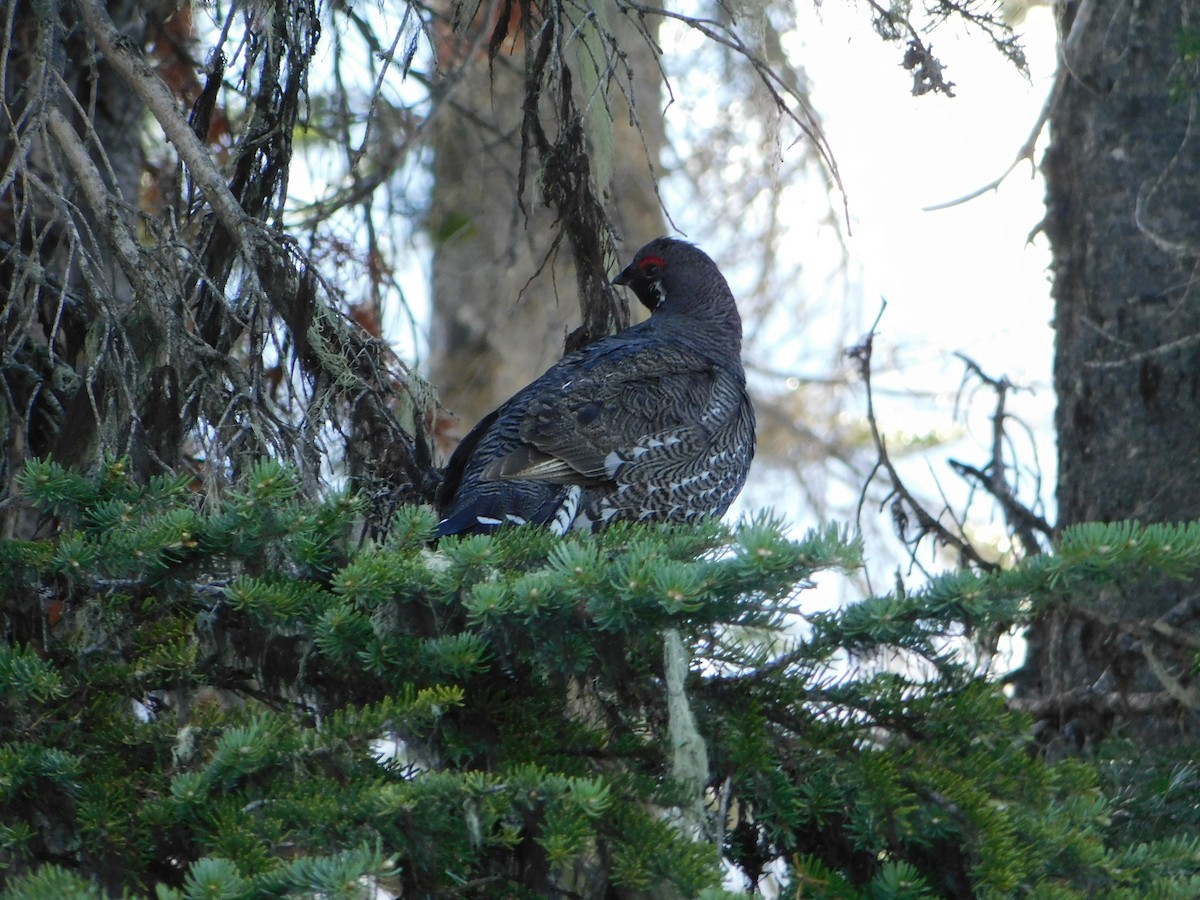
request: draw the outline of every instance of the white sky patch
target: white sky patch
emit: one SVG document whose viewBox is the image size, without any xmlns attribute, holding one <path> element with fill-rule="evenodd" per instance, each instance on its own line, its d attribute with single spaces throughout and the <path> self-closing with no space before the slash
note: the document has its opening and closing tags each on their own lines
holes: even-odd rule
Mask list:
<svg viewBox="0 0 1200 900">
<path fill-rule="evenodd" d="M 1033 442 L 1022 441 L 1021 463 L 1032 466 L 1035 450 L 1042 477 L 1039 491 L 1025 475 L 1023 501 L 1040 500 L 1051 523 L 1054 519 L 1055 458 L 1051 369 L 1053 342 L 1048 241 L 1035 231 L 1044 214 L 1044 183 L 1024 162 L 994 191 L 948 209 L 928 212 L 923 208 L 959 198 L 988 184 L 1012 164 L 1040 114 L 1054 79 L 1055 33 L 1051 12 L 1034 8 L 1020 30 L 1031 72 L 1028 81 L 982 36 L 949 26 L 927 36 L 958 96 L 911 96 L 911 78 L 900 66 L 902 47 L 884 43 L 871 29 L 865 12 L 851 4 L 798 5 L 799 27 L 785 39 L 785 48 L 811 79 L 813 102 L 838 165 L 849 206 L 849 280 L 841 296 L 826 282 L 833 255 L 842 251 L 822 234 L 811 209 L 795 208 L 789 224 L 796 252 L 806 258 L 803 292 L 818 292 L 864 335 L 886 298 L 887 306 L 875 345 L 875 400 L 879 424 L 898 452 L 902 438 L 939 434 L 951 438 L 931 451 L 895 455 L 894 460 L 908 486 L 939 509 L 943 492 L 953 509 L 965 502 L 968 486 L 948 468 L 951 456 L 981 466 L 987 461 L 994 397 L 979 391 L 972 406 L 956 395 L 965 369 L 954 353 L 965 353 L 993 377 L 1005 376 L 1033 392 L 1010 393 L 1008 409 L 1032 428 Z M 732 518 L 769 504 L 802 527 L 816 523 L 777 472 L 756 467 L 742 497 L 730 512 Z M 874 592 L 891 590 L 897 565 L 911 588 L 923 579 L 898 556 L 884 552 L 876 538 L 891 531 L 889 512 L 872 505 L 862 511 Z M 825 578 L 804 599 L 806 608 L 824 609 L 850 599 L 865 587 L 840 576 Z M 955 565 L 925 549 L 920 559 L 933 572 Z M 1048 136 L 1043 132 L 1034 159 L 1040 161 Z M 865 396 L 859 405 L 843 415 L 865 414 Z M 975 507 L 981 519 L 989 510 L 986 498 Z M 831 508 L 854 499 L 848 496 L 833 500 Z"/>
<path fill-rule="evenodd" d="M 990 182 L 1010 165 L 1038 117 L 1054 78 L 1054 27 L 1048 10 L 1033 10 L 1023 28 L 1022 37 L 1032 72 L 1028 82 L 979 34 L 964 34 L 949 26 L 932 34 L 931 43 L 956 85 L 956 97 L 911 96 L 909 75 L 899 67 L 900 47 L 883 43 L 870 29 L 862 10 L 839 4 L 823 4 L 818 12 L 806 8 L 790 48 L 812 77 L 814 105 L 819 109 L 845 185 L 851 214 L 850 252 L 861 273 L 865 328 L 878 310 L 874 298 L 885 297 L 890 304 L 880 329 L 888 343 L 910 347 L 916 362 L 960 349 L 989 369 L 1048 385 L 1051 342 L 1048 278 L 1049 250 L 1044 236 L 1026 241 L 1043 217 L 1044 184 L 1023 164 L 995 191 L 949 209 L 925 213 L 922 208 L 960 197 Z"/>
</svg>

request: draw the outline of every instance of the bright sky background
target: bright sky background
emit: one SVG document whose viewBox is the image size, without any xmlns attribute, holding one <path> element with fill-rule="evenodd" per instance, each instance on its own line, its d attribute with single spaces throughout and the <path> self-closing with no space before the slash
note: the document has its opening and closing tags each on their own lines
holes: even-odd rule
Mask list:
<svg viewBox="0 0 1200 900">
<path fill-rule="evenodd" d="M 1034 9 L 1020 30 L 1032 72 L 1028 82 L 981 36 L 946 27 L 934 32 L 930 42 L 956 85 L 956 97 L 911 95 L 909 74 L 899 67 L 900 48 L 883 43 L 867 26 L 865 12 L 848 4 L 823 4 L 819 11 L 807 10 L 796 49 L 812 79 L 814 104 L 822 115 L 846 188 L 852 222 L 851 250 L 861 269 L 868 316 L 874 317 L 873 297 L 885 296 L 890 304 L 880 331 L 898 343 L 903 340 L 920 361 L 952 349 L 964 350 L 989 369 L 1046 383 L 1051 342 L 1046 240 L 1040 236 L 1027 246 L 1026 239 L 1042 217 L 1043 184 L 1024 163 L 995 191 L 948 210 L 925 212 L 921 208 L 960 197 L 990 182 L 1010 165 L 1037 119 L 1053 80 L 1054 30 L 1049 10 Z"/>
<path fill-rule="evenodd" d="M 852 4 L 826 3 L 819 10 L 801 9 L 801 25 L 786 47 L 793 58 L 802 62 L 813 84 L 812 96 L 839 167 L 850 210 L 851 294 L 831 301 L 858 307 L 859 335 L 866 332 L 885 298 L 888 303 L 875 345 L 876 362 L 892 371 L 875 379 L 877 388 L 906 388 L 933 399 L 915 403 L 877 392 L 876 408 L 885 432 L 958 434 L 961 438 L 907 461 L 902 473 L 912 486 L 937 499 L 934 475 L 951 498 L 963 496 L 963 487 L 944 461 L 952 455 L 982 466 L 990 436 L 991 395 L 980 394 L 970 417 L 954 419 L 955 398 L 964 371 L 954 352 L 966 353 L 994 377 L 1004 375 L 1035 392 L 1011 394 L 1009 408 L 1035 430 L 1044 483 L 1041 494 L 1053 522 L 1054 447 L 1053 442 L 1052 341 L 1048 243 L 1043 235 L 1027 240 L 1042 218 L 1044 185 L 1023 162 L 997 190 L 947 210 L 925 212 L 922 208 L 961 197 L 991 182 L 1012 163 L 1038 118 L 1054 78 L 1054 24 L 1049 9 L 1033 9 L 1020 29 L 1032 74 L 1028 81 L 982 37 L 951 25 L 935 31 L 929 41 L 956 87 L 956 97 L 911 95 L 911 76 L 899 66 L 903 48 L 883 42 L 870 28 L 866 11 Z M 753 509 L 774 488 L 760 484 L 749 489 L 745 509 Z M 802 233 L 795 238 L 797 253 L 808 253 L 821 244 Z M 816 273 L 833 263 L 813 260 Z M 1043 135 L 1035 158 L 1040 159 L 1047 138 Z M 804 522 L 804 511 L 789 511 L 789 515 Z M 861 416 L 866 403 L 849 413 Z"/>
</svg>

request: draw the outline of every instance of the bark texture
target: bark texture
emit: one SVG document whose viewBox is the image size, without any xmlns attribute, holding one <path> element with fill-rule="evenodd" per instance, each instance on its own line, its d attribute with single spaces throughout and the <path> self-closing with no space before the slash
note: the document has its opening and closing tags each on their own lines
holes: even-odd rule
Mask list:
<svg viewBox="0 0 1200 900">
<path fill-rule="evenodd" d="M 1200 519 L 1200 298 L 1196 275 L 1200 214 L 1200 143 L 1197 139 L 1197 57 L 1186 48 L 1200 26 L 1200 3 L 1190 0 L 1149 3 L 1079 1 L 1061 5 L 1060 48 L 1065 74 L 1051 116 L 1051 143 L 1044 164 L 1048 192 L 1046 230 L 1053 244 L 1059 455 L 1059 525 L 1127 519 L 1155 522 Z M 1188 681 L 1188 654 L 1181 651 L 1170 657 L 1119 627 L 1065 612 L 1040 622 L 1030 635 L 1029 688 L 1046 698 L 1085 688 L 1099 697 L 1177 693 Z M 1108 590 L 1094 600 L 1102 613 L 1129 621 L 1187 615 L 1179 590 L 1143 583 Z M 1122 717 L 1098 701 L 1091 713 L 1064 704 L 1051 732 L 1078 742 L 1108 730 Z M 1149 736 L 1194 734 L 1194 717 L 1180 704 L 1174 712 L 1134 731 Z"/>
<path fill-rule="evenodd" d="M 547 207 L 534 157 L 523 194 L 518 189 L 528 85 L 522 22 L 514 21 L 500 53 L 490 61 L 485 50 L 497 23 L 478 20 L 443 37 L 443 65 L 453 72 L 433 128 L 434 186 L 429 225 L 434 242 L 431 376 L 445 406 L 459 418 L 459 435 L 561 358 L 567 336 L 579 325 L 581 302 L 570 243 L 559 238 L 566 210 Z M 575 96 L 583 115 L 611 130 L 611 147 L 597 147 L 588 135 L 592 177 L 616 228 L 620 257 L 626 262 L 641 245 L 666 230 L 651 172 L 664 141 L 661 117 L 661 75 L 644 30 L 656 26 L 656 18 L 636 23 L 612 10 L 599 27 L 612 35 L 622 52 L 621 71 L 600 72 L 596 91 L 587 92 L 588 73 L 580 73 L 596 56 L 572 61 L 578 77 Z M 624 82 L 631 78 L 639 124 L 632 124 Z"/>
</svg>

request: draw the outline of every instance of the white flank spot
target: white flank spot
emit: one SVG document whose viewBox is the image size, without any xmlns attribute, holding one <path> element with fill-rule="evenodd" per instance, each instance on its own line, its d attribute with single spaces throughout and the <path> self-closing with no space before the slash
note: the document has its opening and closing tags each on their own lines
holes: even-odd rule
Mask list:
<svg viewBox="0 0 1200 900">
<path fill-rule="evenodd" d="M 605 457 L 604 462 L 605 470 L 610 478 L 615 477 L 616 473 L 627 460 L 621 457 L 617 451 L 612 451 Z"/>
<path fill-rule="evenodd" d="M 562 536 L 569 530 L 576 517 L 582 490 L 580 486 L 574 484 L 568 490 L 561 505 L 555 513 L 554 518 L 550 525 L 551 533 L 557 536 Z"/>
</svg>

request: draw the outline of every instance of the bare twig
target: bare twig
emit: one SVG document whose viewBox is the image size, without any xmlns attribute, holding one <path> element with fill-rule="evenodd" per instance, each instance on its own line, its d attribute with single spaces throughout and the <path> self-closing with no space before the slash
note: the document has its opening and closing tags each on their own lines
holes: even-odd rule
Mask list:
<svg viewBox="0 0 1200 900">
<path fill-rule="evenodd" d="M 60 110 L 52 109 L 49 114 L 48 128 L 58 144 L 85 198 L 97 215 L 97 223 L 117 255 L 123 271 L 140 295 L 148 297 L 162 292 L 162 285 L 152 285 L 149 280 L 150 267 L 143 265 L 143 257 L 136 239 L 124 218 L 114 196 L 104 183 L 103 179 L 77 134 Z"/>
<path fill-rule="evenodd" d="M 822 161 L 844 198 L 845 193 L 836 162 L 817 119 L 807 100 L 794 86 L 789 84 L 727 24 L 711 19 L 689 15 L 658 7 L 621 1 L 620 8 L 644 15 L 655 15 L 679 21 L 703 35 L 710 40 L 739 54 L 749 62 L 774 99 L 780 111 L 798 125 L 802 132 L 812 140 Z M 784 99 L 784 95 L 790 97 L 801 110 L 798 114 Z"/>
<path fill-rule="evenodd" d="M 1142 654 L 1150 671 L 1163 687 L 1168 694 L 1182 706 L 1193 710 L 1200 709 L 1200 689 L 1194 684 L 1185 684 L 1183 680 L 1170 672 L 1165 664 L 1154 651 L 1153 646 L 1148 642 L 1143 641 L 1141 645 Z"/>
<path fill-rule="evenodd" d="M 1164 616 L 1154 620 L 1144 619 L 1122 619 L 1104 612 L 1092 606 L 1072 605 L 1071 610 L 1072 614 L 1110 629 L 1138 637 L 1159 639 L 1183 649 L 1200 652 L 1200 637 L 1175 626 Z"/>
<path fill-rule="evenodd" d="M 1049 523 L 1017 500 L 1007 476 L 1007 468 L 1004 456 L 1004 446 L 1007 439 L 1006 424 L 1009 415 L 1006 410 L 1007 394 L 1014 386 L 1006 377 L 995 378 L 986 374 L 978 364 L 962 353 L 955 353 L 967 368 L 968 372 L 993 389 L 996 395 L 996 406 L 992 416 L 991 458 L 982 470 L 952 458 L 949 463 L 958 475 L 983 487 L 1000 505 L 1011 532 L 1018 537 L 1027 556 L 1037 555 L 1043 550 L 1037 532 L 1049 538 L 1053 530 Z"/>
<path fill-rule="evenodd" d="M 923 211 L 929 212 L 946 209 L 963 204 L 999 187 L 1016 168 L 1020 163 L 1027 160 L 1031 167 L 1031 175 L 1037 172 L 1037 164 L 1034 157 L 1037 143 L 1045 127 L 1065 79 L 1065 68 L 1060 68 L 1054 83 L 1028 136 L 1017 152 L 1010 165 L 996 178 L 984 185 L 958 198 L 924 207 Z"/>
<path fill-rule="evenodd" d="M 987 572 L 998 569 L 997 564 L 984 559 L 969 541 L 945 527 L 940 521 L 929 513 L 907 488 L 895 468 L 888 453 L 886 442 L 879 429 L 874 407 L 871 383 L 871 357 L 876 329 L 886 307 L 884 302 L 871 329 L 859 344 L 847 351 L 847 355 L 858 363 L 859 371 L 866 388 L 868 422 L 878 457 L 878 466 L 872 471 L 871 480 L 881 467 L 887 474 L 892 490 L 883 502 L 892 501 L 892 513 L 901 539 L 910 549 L 914 564 L 917 546 L 924 537 L 932 534 L 939 543 L 955 548 L 964 565 L 975 566 Z M 914 536 L 908 537 L 907 530 L 910 516 L 915 517 L 917 529 Z M 859 516 L 865 499 L 869 479 L 860 497 Z"/>
<path fill-rule="evenodd" d="M 174 146 L 219 219 L 230 234 L 245 242 L 245 227 L 251 222 L 225 182 L 210 153 L 193 131 L 170 90 L 143 55 L 122 37 L 99 0 L 74 0 L 74 5 L 92 37 L 105 55 L 107 61 L 118 71 L 155 117 Z"/>
</svg>

